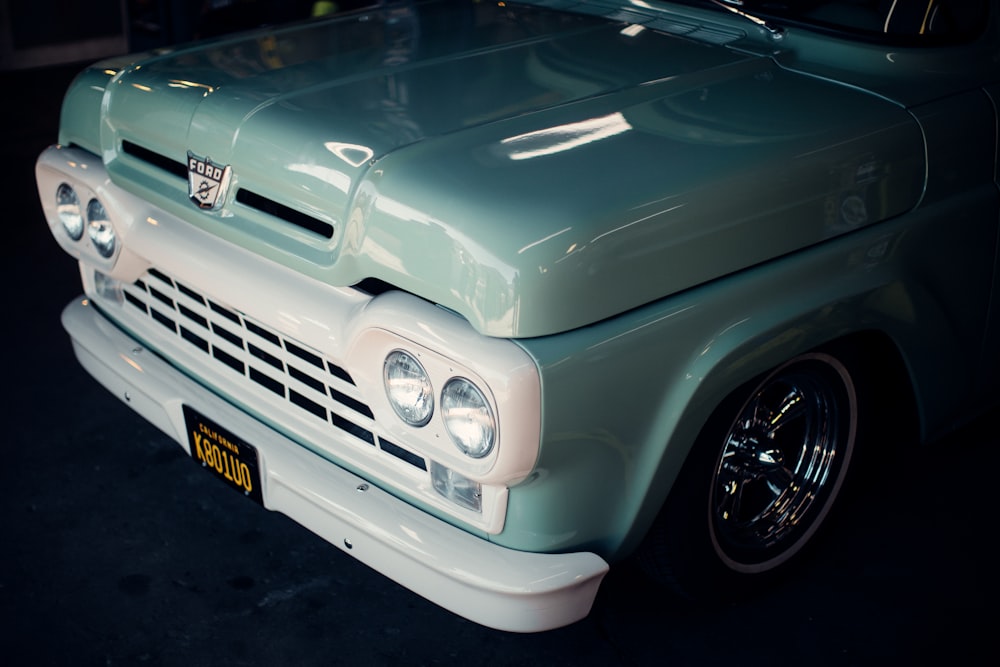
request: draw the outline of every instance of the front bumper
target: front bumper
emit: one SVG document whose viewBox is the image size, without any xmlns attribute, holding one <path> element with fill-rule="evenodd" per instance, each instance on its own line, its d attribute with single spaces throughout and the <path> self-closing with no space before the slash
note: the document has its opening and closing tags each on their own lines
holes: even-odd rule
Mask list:
<svg viewBox="0 0 1000 667">
<path fill-rule="evenodd" d="M 83 298 L 66 307 L 62 318 L 80 364 L 115 396 L 189 450 L 182 405 L 190 405 L 258 448 L 265 508 L 283 513 L 357 559 L 431 601 L 470 620 L 497 629 L 520 632 L 542 631 L 570 624 L 588 615 L 608 564 L 594 553 L 544 554 L 515 551 L 491 543 L 441 521 L 305 449 L 215 395 L 159 358 L 110 322 Z"/>
</svg>

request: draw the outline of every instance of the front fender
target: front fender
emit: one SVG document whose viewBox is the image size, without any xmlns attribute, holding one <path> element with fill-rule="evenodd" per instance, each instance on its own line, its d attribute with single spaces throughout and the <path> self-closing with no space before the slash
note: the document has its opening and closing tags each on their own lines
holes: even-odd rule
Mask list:
<svg viewBox="0 0 1000 667">
<path fill-rule="evenodd" d="M 541 368 L 543 404 L 543 446 L 535 473 L 510 492 L 507 527 L 495 540 L 517 548 L 558 551 L 583 545 L 611 559 L 623 556 L 638 544 L 669 492 L 699 432 L 716 407 L 734 389 L 796 355 L 859 331 L 879 331 L 899 349 L 913 385 L 924 435 L 955 417 L 971 397 L 954 388 L 973 388 L 986 318 L 996 234 L 992 194 L 981 191 L 957 204 L 949 203 L 949 235 L 938 232 L 944 212 L 932 207 L 721 279 L 605 322 L 561 335 L 519 341 Z"/>
</svg>

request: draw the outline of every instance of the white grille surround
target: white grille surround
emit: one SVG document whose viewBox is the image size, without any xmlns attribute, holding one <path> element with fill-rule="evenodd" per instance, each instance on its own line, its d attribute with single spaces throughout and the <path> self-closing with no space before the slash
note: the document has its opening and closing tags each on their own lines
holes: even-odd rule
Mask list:
<svg viewBox="0 0 1000 667">
<path fill-rule="evenodd" d="M 159 270 L 152 268 L 132 283 L 117 283 L 94 271 L 87 291 L 93 303 L 109 318 L 176 367 L 247 412 L 316 453 L 427 509 L 442 511 L 476 529 L 495 535 L 504 528 L 508 485 L 483 483 L 480 513 L 444 499 L 431 484 L 431 463 L 447 457 L 432 456 L 407 438 L 411 433 L 421 438 L 421 431 L 399 423 L 382 426 L 346 365 L 231 306 L 224 304 Z M 366 373 L 367 385 L 381 406 L 385 391 L 375 389 L 373 373 Z M 398 422 L 390 407 L 378 409 L 383 421 Z M 378 329 L 373 337 L 384 340 L 386 332 Z"/>
<path fill-rule="evenodd" d="M 516 342 L 481 335 L 457 315 L 407 293 L 391 291 L 374 296 L 353 288 L 332 286 L 267 259 L 216 234 L 223 217 L 204 229 L 139 197 L 111 181 L 100 158 L 76 147 L 50 146 L 35 164 L 38 190 L 50 231 L 63 249 L 79 261 L 85 295 L 110 321 L 179 370 L 250 416 L 307 449 L 424 510 L 491 535 L 504 530 L 508 488 L 530 475 L 539 454 L 541 426 L 541 384 L 537 365 Z M 419 356 L 438 392 L 454 375 L 469 378 L 484 391 L 497 416 L 497 445 L 487 458 L 473 460 L 458 452 L 437 415 L 424 428 L 409 427 L 396 416 L 385 395 L 381 370 L 387 354 L 397 347 Z M 118 236 L 117 252 L 110 258 L 99 257 L 84 241 L 73 241 L 59 223 L 55 194 L 61 184 L 70 184 L 84 200 L 100 199 Z M 443 497 L 432 487 L 430 469 L 440 465 L 482 485 L 481 512 L 465 508 Z"/>
</svg>

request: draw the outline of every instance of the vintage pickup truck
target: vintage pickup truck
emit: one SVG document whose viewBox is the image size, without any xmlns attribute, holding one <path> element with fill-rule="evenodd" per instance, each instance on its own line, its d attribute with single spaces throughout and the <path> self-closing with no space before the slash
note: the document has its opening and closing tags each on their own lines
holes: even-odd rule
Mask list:
<svg viewBox="0 0 1000 667">
<path fill-rule="evenodd" d="M 79 361 L 98 381 L 236 491 L 299 522 L 342 550 L 447 609 L 487 626 L 514 631 L 548 630 L 587 616 L 608 566 L 633 558 L 658 583 L 690 598 L 716 600 L 765 587 L 809 550 L 866 453 L 905 455 L 995 402 L 1000 368 L 996 265 L 1000 200 L 996 183 L 1000 53 L 999 3 L 973 0 L 816 0 L 805 2 L 610 0 L 416 0 L 395 2 L 95 63 L 80 74 L 65 95 L 58 142 L 40 156 L 36 169 L 42 208 L 56 242 L 79 262 L 84 292 L 62 315 Z"/>
</svg>

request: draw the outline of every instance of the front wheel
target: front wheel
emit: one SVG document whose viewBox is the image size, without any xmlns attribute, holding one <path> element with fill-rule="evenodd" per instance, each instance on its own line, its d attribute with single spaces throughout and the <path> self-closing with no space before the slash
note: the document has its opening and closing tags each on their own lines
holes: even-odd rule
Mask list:
<svg viewBox="0 0 1000 667">
<path fill-rule="evenodd" d="M 813 540 L 839 495 L 852 458 L 859 429 L 859 403 L 853 375 L 838 358 L 825 352 L 807 353 L 784 364 L 723 402 L 703 431 L 640 552 L 640 561 L 648 573 L 685 595 L 697 599 L 732 597 L 756 588 L 780 572 Z"/>
</svg>

